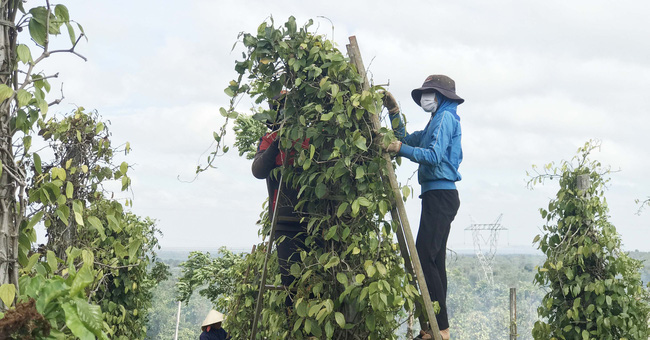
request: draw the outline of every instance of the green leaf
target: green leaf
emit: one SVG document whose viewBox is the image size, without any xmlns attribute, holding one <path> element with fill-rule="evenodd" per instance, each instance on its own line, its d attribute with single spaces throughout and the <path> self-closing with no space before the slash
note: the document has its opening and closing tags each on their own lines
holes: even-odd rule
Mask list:
<svg viewBox="0 0 650 340">
<path fill-rule="evenodd" d="M 54 272 L 58 269 L 58 263 L 55 253 L 48 249 L 46 257 L 47 259 L 47 263 L 50 268 L 51 271 Z"/>
<path fill-rule="evenodd" d="M 30 272 L 40 257 L 41 254 L 40 253 L 36 253 L 31 256 L 30 257 L 28 263 L 24 268 L 24 269 L 26 272 Z"/>
<path fill-rule="evenodd" d="M 101 222 L 98 217 L 93 216 L 89 216 L 87 219 L 90 224 L 95 228 L 102 237 L 103 240 L 106 237 L 103 224 Z"/>
<path fill-rule="evenodd" d="M 315 190 L 316 196 L 320 199 L 321 199 L 325 196 L 327 192 L 327 188 L 324 183 L 321 182 L 317 184 Z"/>
<path fill-rule="evenodd" d="M 356 174 L 355 179 L 361 179 L 365 175 L 365 171 L 363 167 L 360 166 L 356 168 Z"/>
<path fill-rule="evenodd" d="M 109 223 L 109 227 L 115 232 L 119 233 L 122 229 L 119 224 L 117 220 L 114 215 L 107 215 L 106 217 Z"/>
<path fill-rule="evenodd" d="M 66 185 L 66 197 L 71 199 L 73 197 L 74 189 L 74 188 L 71 182 L 68 181 Z"/>
<path fill-rule="evenodd" d="M 76 200 L 74 201 L 73 202 L 73 208 L 74 216 L 76 223 L 82 226 L 84 225 L 83 214 L 82 216 L 83 208 L 82 204 L 80 201 Z"/>
<path fill-rule="evenodd" d="M 382 263 L 378 262 L 377 261 L 375 265 L 377 269 L 377 270 L 382 276 L 386 276 L 387 272 L 386 268 L 385 267 Z"/>
<path fill-rule="evenodd" d="M 357 216 L 357 215 L 359 211 L 360 207 L 358 199 L 354 201 L 353 202 L 351 206 L 352 208 L 352 215 L 353 217 Z"/>
<path fill-rule="evenodd" d="M 85 33 L 83 28 L 81 24 L 77 23 L 77 25 L 81 33 L 84 34 L 85 37 Z M 86 36 L 86 41 L 88 40 Z"/>
<path fill-rule="evenodd" d="M 120 171 L 122 174 L 126 174 L 128 170 L 128 164 L 126 162 L 122 162 L 120 166 Z"/>
<path fill-rule="evenodd" d="M 4 305 L 8 307 L 12 306 L 16 293 L 16 287 L 12 284 L 4 284 L 0 286 L 0 299 L 4 304 Z"/>
<path fill-rule="evenodd" d="M 328 121 L 334 116 L 334 112 L 328 112 L 330 113 L 323 114 L 321 115 L 320 120 L 323 121 Z"/>
<path fill-rule="evenodd" d="M 410 188 L 407 186 L 403 186 L 401 190 L 402 190 L 402 192 L 404 199 L 408 198 L 410 194 Z"/>
<path fill-rule="evenodd" d="M 130 258 L 130 260 L 134 260 L 137 259 L 137 254 L 140 249 L 141 249 L 142 241 L 141 239 L 137 239 L 132 241 L 131 241 L 128 246 L 128 250 Z"/>
<path fill-rule="evenodd" d="M 327 264 L 324 267 L 324 269 L 328 269 L 339 264 L 340 263 L 340 259 L 338 257 L 334 256 L 332 257 L 331 257 Z"/>
<path fill-rule="evenodd" d="M 67 226 L 69 225 L 69 219 L 68 221 L 69 213 L 69 209 L 65 210 L 62 208 L 68 208 L 65 206 L 60 206 L 55 212 L 56 216 Z M 66 213 L 67 211 L 67 215 Z"/>
<path fill-rule="evenodd" d="M 330 227 L 328 231 L 325 236 L 325 240 L 329 240 L 333 238 L 336 234 L 337 228 L 338 230 L 338 225 L 333 225 L 335 226 Z"/>
<path fill-rule="evenodd" d="M 104 130 L 105 126 L 102 122 L 98 122 L 100 123 L 97 123 L 95 130 L 95 134 L 98 134 Z M 128 144 L 127 142 L 127 146 L 128 148 Z"/>
<path fill-rule="evenodd" d="M 65 181 L 66 177 L 66 172 L 63 168 L 57 167 L 51 169 L 52 179 L 60 178 L 62 181 Z"/>
<path fill-rule="evenodd" d="M 26 227 L 26 229 L 30 229 L 34 227 L 38 222 L 40 222 L 44 215 L 44 211 L 39 211 L 41 212 L 36 213 L 30 220 Z"/>
<path fill-rule="evenodd" d="M 74 302 L 77 308 L 79 318 L 88 329 L 93 332 L 93 334 L 97 336 L 101 336 L 102 332 L 102 325 L 103 317 L 102 312 L 100 306 L 95 305 L 91 305 L 83 299 L 79 298 L 75 298 Z"/>
<path fill-rule="evenodd" d="M 94 281 L 94 276 L 91 269 L 91 265 L 85 265 L 85 263 L 77 273 L 72 283 L 72 287 L 71 287 L 69 295 L 72 297 L 76 296 L 84 289 L 90 284 Z"/>
<path fill-rule="evenodd" d="M 356 147 L 364 151 L 367 151 L 368 149 L 366 143 L 366 138 L 362 136 L 358 136 L 355 140 L 354 142 Z"/>
<path fill-rule="evenodd" d="M 357 199 L 360 205 L 366 207 L 370 206 L 372 203 L 365 197 L 360 197 Z"/>
<path fill-rule="evenodd" d="M 340 272 L 336 274 L 337 281 L 346 286 L 347 286 L 348 282 L 347 276 L 344 273 Z"/>
<path fill-rule="evenodd" d="M 345 318 L 343 314 L 339 312 L 336 312 L 335 314 L 335 318 L 338 325 L 342 328 L 344 327 L 346 322 L 345 323 Z"/>
<path fill-rule="evenodd" d="M 55 15 L 63 21 L 65 22 L 69 22 L 70 21 L 69 14 L 67 7 L 63 5 L 59 4 L 55 6 L 55 10 L 54 11 Z"/>
<path fill-rule="evenodd" d="M 0 103 L 13 96 L 14 92 L 13 89 L 8 86 L 4 84 L 0 84 Z"/>
<path fill-rule="evenodd" d="M 375 329 L 375 315 L 373 314 L 368 314 L 365 319 L 365 322 L 367 327 L 370 331 L 374 331 Z"/>
<path fill-rule="evenodd" d="M 32 38 L 36 43 L 42 46 L 44 46 L 47 35 L 46 29 L 44 24 L 41 23 L 37 20 L 33 19 L 29 21 L 29 31 Z"/>
<path fill-rule="evenodd" d="M 92 266 L 94 262 L 94 253 L 86 249 L 83 249 L 82 252 L 82 259 L 84 263 L 82 264 L 85 266 Z"/>
<path fill-rule="evenodd" d="M 376 271 L 376 270 L 375 266 L 371 265 L 369 265 L 365 268 L 368 275 L 368 277 L 373 277 L 375 275 Z"/>
<path fill-rule="evenodd" d="M 17 57 L 18 61 L 22 62 L 26 64 L 33 61 L 30 49 L 25 45 L 23 44 L 19 44 L 16 48 Z M 26 92 L 28 91 L 22 90 Z M 21 106 L 25 106 L 23 105 L 21 104 Z M 31 93 L 30 96 L 31 98 Z"/>
<path fill-rule="evenodd" d="M 77 310 L 74 306 L 67 302 L 61 306 L 65 314 L 65 321 L 66 325 L 75 336 L 82 340 L 86 340 L 95 339 L 94 335 L 83 323 L 79 317 Z"/>
<path fill-rule="evenodd" d="M 29 92 L 23 89 L 19 89 L 17 93 L 18 105 L 21 107 L 26 106 L 32 98 L 32 94 Z"/>
<path fill-rule="evenodd" d="M 76 41 L 76 34 L 73 27 L 72 26 L 69 22 L 65 22 L 66 27 L 68 31 L 71 43 L 74 44 Z"/>
<path fill-rule="evenodd" d="M 346 202 L 342 202 L 339 206 L 337 212 L 337 217 L 341 217 L 346 210 L 349 205 L 350 204 Z"/>
</svg>

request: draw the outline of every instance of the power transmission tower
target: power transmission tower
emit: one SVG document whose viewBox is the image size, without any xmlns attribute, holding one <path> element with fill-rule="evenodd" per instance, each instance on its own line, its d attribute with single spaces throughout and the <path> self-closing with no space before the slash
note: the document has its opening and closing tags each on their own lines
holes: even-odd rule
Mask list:
<svg viewBox="0 0 650 340">
<path fill-rule="evenodd" d="M 481 224 L 473 223 L 464 230 L 472 232 L 474 249 L 484 272 L 486 281 L 492 284 L 493 282 L 493 271 L 492 266 L 495 257 L 498 244 L 498 237 L 499 231 L 508 230 L 499 223 L 503 214 L 500 214 L 494 223 L 488 224 Z"/>
</svg>

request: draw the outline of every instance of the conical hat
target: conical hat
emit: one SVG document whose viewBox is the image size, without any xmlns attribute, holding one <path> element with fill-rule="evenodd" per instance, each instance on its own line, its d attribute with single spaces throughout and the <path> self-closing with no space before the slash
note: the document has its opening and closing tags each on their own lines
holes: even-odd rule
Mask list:
<svg viewBox="0 0 650 340">
<path fill-rule="evenodd" d="M 222 322 L 225 318 L 223 314 L 215 310 L 210 310 L 210 311 L 204 320 L 201 326 L 202 327 L 211 325 L 217 323 Z"/>
</svg>

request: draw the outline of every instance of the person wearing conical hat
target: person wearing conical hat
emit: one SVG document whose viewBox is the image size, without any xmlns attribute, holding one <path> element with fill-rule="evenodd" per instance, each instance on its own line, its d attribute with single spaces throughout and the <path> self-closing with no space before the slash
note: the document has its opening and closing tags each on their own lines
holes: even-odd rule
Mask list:
<svg viewBox="0 0 650 340">
<path fill-rule="evenodd" d="M 226 340 L 231 338 L 226 331 L 222 327 L 222 323 L 225 318 L 223 314 L 215 310 L 210 310 L 210 311 L 204 320 L 201 326 L 202 332 L 200 336 L 200 340 Z"/>
<path fill-rule="evenodd" d="M 417 235 L 416 246 L 431 299 L 439 303 L 440 312 L 436 317 L 441 333 L 442 339 L 450 339 L 446 300 L 447 290 L 447 278 L 445 265 L 446 245 L 452 223 L 460 206 L 459 194 L 454 183 L 461 180 L 459 169 L 463 156 L 461 145 L 461 131 L 460 120 L 456 107 L 465 101 L 456 94 L 454 81 L 445 75 L 432 75 L 426 78 L 422 86 L 411 91 L 412 98 L 431 118 L 423 130 L 407 134 L 396 99 L 391 94 L 385 91 L 384 106 L 388 109 L 394 133 L 398 140 L 392 142 L 386 149 L 389 153 L 405 157 L 419 164 L 418 173 L 418 181 L 421 186 L 422 211 L 419 230 Z M 423 334 L 421 338 L 430 338 L 431 334 Z"/>
</svg>

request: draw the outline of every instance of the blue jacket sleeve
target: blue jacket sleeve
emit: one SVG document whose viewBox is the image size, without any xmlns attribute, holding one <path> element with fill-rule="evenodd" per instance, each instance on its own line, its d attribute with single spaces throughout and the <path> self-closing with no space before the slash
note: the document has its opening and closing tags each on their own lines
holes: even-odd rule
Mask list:
<svg viewBox="0 0 650 340">
<path fill-rule="evenodd" d="M 391 126 L 394 132 L 396 138 L 404 143 L 411 145 L 418 145 L 423 131 L 418 131 L 410 134 L 406 132 L 405 126 L 399 113 L 394 114 L 388 114 L 391 122 Z"/>
<path fill-rule="evenodd" d="M 403 156 L 408 158 L 412 161 L 422 164 L 429 165 L 435 165 L 440 164 L 444 152 L 448 147 L 452 137 L 453 128 L 451 119 L 454 119 L 449 113 L 445 111 L 438 117 L 434 117 L 428 126 L 426 132 L 431 131 L 426 135 L 431 135 L 431 141 L 426 148 L 412 146 L 407 144 L 403 144 L 398 154 L 399 156 Z"/>
</svg>

